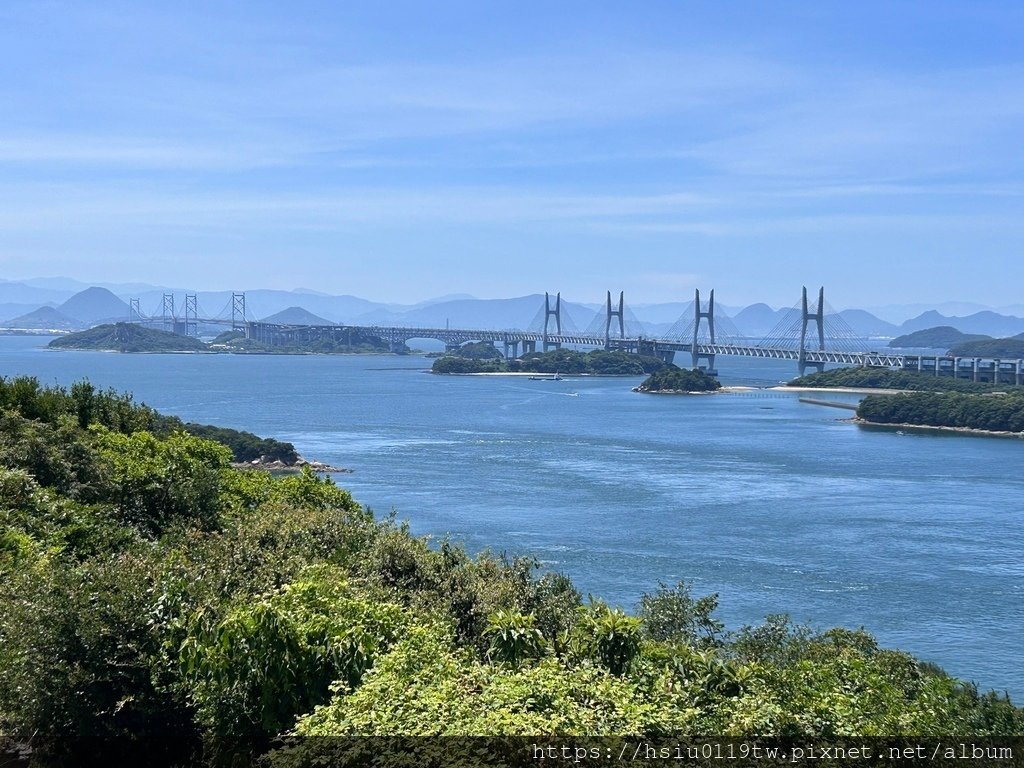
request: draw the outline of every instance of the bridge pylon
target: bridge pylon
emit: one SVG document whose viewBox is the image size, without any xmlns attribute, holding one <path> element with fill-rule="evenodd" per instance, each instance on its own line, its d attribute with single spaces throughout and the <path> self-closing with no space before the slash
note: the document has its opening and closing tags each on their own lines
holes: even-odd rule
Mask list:
<svg viewBox="0 0 1024 768">
<path fill-rule="evenodd" d="M 804 375 L 807 367 L 814 367 L 817 372 L 822 372 L 824 368 L 824 362 L 807 362 L 806 357 L 807 349 L 806 340 L 809 321 L 813 321 L 817 328 L 818 341 L 817 350 L 823 351 L 825 347 L 824 340 L 824 288 L 820 287 L 818 297 L 817 309 L 813 312 L 809 311 L 807 289 L 805 285 L 802 289 L 802 317 L 798 364 L 800 377 Z"/>
<path fill-rule="evenodd" d="M 129 310 L 128 323 L 141 323 L 142 317 L 140 307 L 140 298 L 129 298 Z"/>
<path fill-rule="evenodd" d="M 613 318 L 618 318 L 619 334 L 619 339 L 625 339 L 624 316 L 624 292 L 620 291 L 617 309 L 613 309 L 611 291 L 607 291 L 607 298 L 606 322 L 605 333 L 605 350 L 611 350 L 611 327 Z"/>
<path fill-rule="evenodd" d="M 232 292 L 232 330 L 244 330 L 248 338 L 248 325 L 246 315 L 246 294 L 243 292 Z"/>
<path fill-rule="evenodd" d="M 173 293 L 164 293 L 162 296 L 162 308 L 161 313 L 164 330 L 170 332 L 174 332 L 175 320 L 175 301 Z"/>
<path fill-rule="evenodd" d="M 561 342 L 549 342 L 549 322 L 551 317 L 555 318 L 556 335 L 561 335 L 561 313 L 560 292 L 556 294 L 553 310 L 552 308 L 549 293 L 545 292 L 545 313 L 543 339 L 543 351 L 546 352 L 552 349 L 561 349 Z"/>
<path fill-rule="evenodd" d="M 715 373 L 715 353 L 698 352 L 699 344 L 699 335 L 702 318 L 707 321 L 710 343 L 715 344 L 714 299 L 714 289 L 710 291 L 707 311 L 702 311 L 699 289 L 695 289 L 694 310 L 694 319 L 691 352 L 692 368 L 697 369 L 701 367 L 700 363 L 703 359 L 706 363 L 705 369 L 710 373 Z"/>
<path fill-rule="evenodd" d="M 196 294 L 185 294 L 184 317 L 184 332 L 186 336 L 198 337 L 198 303 Z"/>
</svg>

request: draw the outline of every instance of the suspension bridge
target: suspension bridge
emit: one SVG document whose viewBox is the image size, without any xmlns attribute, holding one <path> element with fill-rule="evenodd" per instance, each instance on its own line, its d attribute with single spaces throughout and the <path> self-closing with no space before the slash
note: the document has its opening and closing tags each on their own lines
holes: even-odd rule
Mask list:
<svg viewBox="0 0 1024 768">
<path fill-rule="evenodd" d="M 131 298 L 129 321 L 154 326 L 182 335 L 197 336 L 201 325 L 226 326 L 269 346 L 301 345 L 325 339 L 344 343 L 354 332 L 379 337 L 398 352 L 412 339 L 433 339 L 443 342 L 450 352 L 472 341 L 501 345 L 506 358 L 566 347 L 618 350 L 655 356 L 672 363 L 681 354 L 684 365 L 714 373 L 716 358 L 721 355 L 795 361 L 800 374 L 824 370 L 827 364 L 907 370 L 986 382 L 1024 385 L 1024 361 L 934 354 L 907 354 L 870 350 L 871 343 L 855 332 L 836 310 L 826 303 L 822 287 L 813 302 L 804 286 L 800 299 L 765 337 L 756 340 L 743 336 L 729 317 L 716 311 L 714 289 L 703 302 L 699 289 L 677 322 L 658 336 L 647 330 L 626 305 L 623 291 L 615 299 L 609 290 L 603 307 L 581 331 L 563 306 L 561 294 L 545 294 L 543 303 L 526 329 L 496 329 L 338 324 L 334 325 L 285 324 L 254 319 L 247 309 L 245 292 L 235 292 L 219 313 L 205 313 L 194 294 L 185 294 L 184 303 L 176 307 L 174 294 L 163 294 L 161 305 L 151 314 L 142 313 L 139 299 Z"/>
</svg>

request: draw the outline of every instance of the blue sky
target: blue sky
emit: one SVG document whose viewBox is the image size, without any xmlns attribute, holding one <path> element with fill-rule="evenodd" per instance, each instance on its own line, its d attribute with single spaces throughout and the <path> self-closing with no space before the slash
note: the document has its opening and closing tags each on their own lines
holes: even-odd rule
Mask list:
<svg viewBox="0 0 1024 768">
<path fill-rule="evenodd" d="M 635 303 L 688 299 L 694 287 L 715 288 L 721 302 L 793 305 L 801 284 L 824 285 L 834 306 L 962 300 L 994 305 L 1021 303 L 1024 240 L 1024 3 L 590 2 L 187 3 L 4 2 L 0 9 L 0 261 L 5 279 L 62 274 L 88 281 L 145 281 L 198 288 L 304 287 L 389 301 L 415 301 L 452 292 L 492 298 L 551 290 L 581 301 L 599 301 L 606 289 L 624 290 Z"/>
</svg>

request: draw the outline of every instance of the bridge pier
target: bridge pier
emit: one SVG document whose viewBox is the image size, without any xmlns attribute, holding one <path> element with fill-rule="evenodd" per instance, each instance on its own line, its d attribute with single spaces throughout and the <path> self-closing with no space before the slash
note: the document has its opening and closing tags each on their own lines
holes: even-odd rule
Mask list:
<svg viewBox="0 0 1024 768">
<path fill-rule="evenodd" d="M 619 334 L 619 339 L 625 339 L 624 322 L 624 292 L 620 292 L 619 300 L 617 309 L 613 309 L 611 291 L 607 291 L 607 298 L 606 324 L 605 335 L 605 351 L 611 350 L 612 346 L 611 341 L 611 327 L 613 318 L 618 318 Z"/>
<path fill-rule="evenodd" d="M 716 375 L 715 362 L 715 354 L 711 352 L 699 352 L 699 334 L 701 319 L 707 320 L 710 343 L 715 345 L 714 300 L 714 290 L 710 290 L 707 312 L 701 312 L 701 306 L 699 289 L 695 289 L 694 310 L 694 320 L 691 351 L 691 358 L 692 368 L 701 369 L 700 360 L 707 362 L 704 369 L 708 374 Z"/>
<path fill-rule="evenodd" d="M 520 342 L 516 340 L 509 340 L 507 339 L 503 341 L 504 347 L 504 356 L 506 360 L 511 360 L 519 357 L 518 351 Z"/>
<path fill-rule="evenodd" d="M 818 351 L 824 351 L 824 309 L 823 286 L 819 291 L 817 310 L 813 313 L 809 311 L 806 285 L 802 291 L 802 319 L 798 366 L 799 375 L 804 376 L 808 367 L 814 367 L 819 373 L 824 371 L 824 362 L 809 362 L 807 358 L 806 337 L 809 320 L 813 320 L 817 326 L 818 336 Z"/>
<path fill-rule="evenodd" d="M 561 342 L 549 342 L 549 319 L 554 316 L 556 325 L 556 335 L 561 335 L 560 296 L 560 292 L 556 294 L 556 302 L 552 310 L 548 292 L 545 292 L 545 314 L 543 338 L 543 351 L 547 352 L 551 349 L 561 349 Z"/>
</svg>

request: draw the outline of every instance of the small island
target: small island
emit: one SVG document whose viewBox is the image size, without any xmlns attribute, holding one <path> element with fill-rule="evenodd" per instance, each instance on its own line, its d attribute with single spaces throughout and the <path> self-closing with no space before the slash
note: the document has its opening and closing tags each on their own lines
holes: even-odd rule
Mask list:
<svg viewBox="0 0 1024 768">
<path fill-rule="evenodd" d="M 637 392 L 667 394 L 690 394 L 715 392 L 721 388 L 720 382 L 713 376 L 699 369 L 683 369 L 673 365 L 669 365 L 649 375 L 647 379 L 633 390 Z"/>
<path fill-rule="evenodd" d="M 506 360 L 500 351 L 488 342 L 469 343 L 435 360 L 431 369 L 435 374 L 523 373 L 602 376 L 640 376 L 650 374 L 669 365 L 658 358 L 626 352 L 598 350 L 583 352 L 565 349 L 528 353 L 515 360 Z"/>
</svg>

